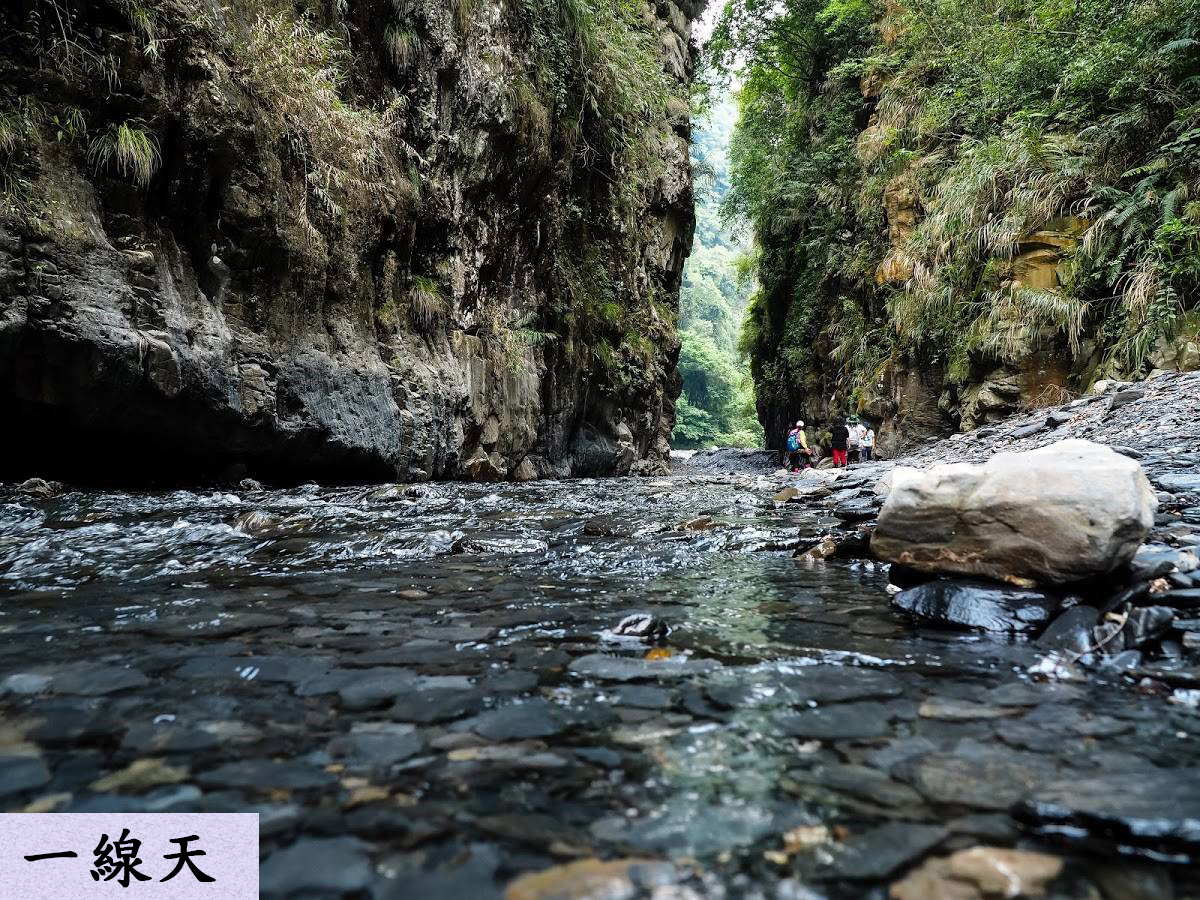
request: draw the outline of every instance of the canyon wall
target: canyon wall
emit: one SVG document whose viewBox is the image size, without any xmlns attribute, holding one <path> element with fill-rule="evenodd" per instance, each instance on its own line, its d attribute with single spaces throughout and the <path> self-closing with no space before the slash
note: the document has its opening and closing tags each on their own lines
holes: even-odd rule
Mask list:
<svg viewBox="0 0 1200 900">
<path fill-rule="evenodd" d="M 180 0 L 20 0 L 0 13 L 0 130 L 0 394 L 8 413 L 12 474 L 93 473 L 190 478 L 218 473 L 344 480 L 459 478 L 492 480 L 665 471 L 678 387 L 675 326 L 681 273 L 693 229 L 687 86 L 691 75 L 690 8 L 665 0 L 621 14 L 603 6 L 383 0 L 184 2 Z"/>
</svg>

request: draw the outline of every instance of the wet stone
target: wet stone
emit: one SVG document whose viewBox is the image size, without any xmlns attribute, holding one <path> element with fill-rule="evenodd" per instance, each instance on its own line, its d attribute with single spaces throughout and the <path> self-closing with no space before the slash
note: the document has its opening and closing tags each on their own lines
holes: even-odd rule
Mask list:
<svg viewBox="0 0 1200 900">
<path fill-rule="evenodd" d="M 510 703 L 496 709 L 487 711 L 460 725 L 491 741 L 501 742 L 553 736 L 566 730 L 563 715 L 555 705 L 541 698 Z"/>
<path fill-rule="evenodd" d="M 823 880 L 838 879 L 863 880 L 883 879 L 921 858 L 949 836 L 949 831 L 941 827 L 909 822 L 892 822 L 851 837 L 833 848 L 829 861 L 812 866 L 812 878 Z"/>
<path fill-rule="evenodd" d="M 347 683 L 339 687 L 337 691 L 341 705 L 350 710 L 364 710 L 379 707 L 413 689 L 416 680 L 412 674 L 403 669 L 373 669 L 358 673 Z"/>
<path fill-rule="evenodd" d="M 1165 860 L 1194 862 L 1200 858 L 1200 768 L 1167 769 L 1147 768 L 1091 778 L 1077 778 L 1046 783 L 1030 793 L 1015 810 L 1017 818 L 1031 827 L 1036 833 L 1062 841 Z"/>
<path fill-rule="evenodd" d="M 1099 620 L 1099 612 L 1094 606 L 1078 605 L 1067 610 L 1055 618 L 1048 627 L 1037 640 L 1038 646 L 1051 650 L 1063 650 L 1079 653 L 1087 652 L 1093 646 L 1092 629 Z"/>
<path fill-rule="evenodd" d="M 666 709 L 673 705 L 675 699 L 671 691 L 648 685 L 624 685 L 615 691 L 616 702 L 621 705 L 653 710 Z"/>
<path fill-rule="evenodd" d="M 919 807 L 922 802 L 921 796 L 910 787 L 895 781 L 879 770 L 865 766 L 837 764 L 829 764 L 803 770 L 789 770 L 787 777 L 793 784 L 817 786 L 886 807 Z"/>
<path fill-rule="evenodd" d="M 488 626 L 446 625 L 421 628 L 416 631 L 416 636 L 424 639 L 457 643 L 465 643 L 485 641 L 490 639 L 496 635 L 498 629 Z"/>
<path fill-rule="evenodd" d="M 150 680 L 138 669 L 113 666 L 84 666 L 57 673 L 53 677 L 51 689 L 56 693 L 84 696 L 102 696 L 146 686 Z"/>
<path fill-rule="evenodd" d="M 1195 493 L 1200 493 L 1200 474 L 1188 472 L 1161 473 L 1153 475 L 1151 479 L 1159 488 L 1172 494 Z"/>
<path fill-rule="evenodd" d="M 480 682 L 479 687 L 484 694 L 515 693 L 522 693 L 535 689 L 539 682 L 538 674 L 532 672 L 513 669 L 484 677 Z"/>
<path fill-rule="evenodd" d="M 40 756 L 28 754 L 20 755 L 0 755 L 0 797 L 7 797 L 45 786 L 50 780 L 50 773 L 45 763 Z"/>
<path fill-rule="evenodd" d="M 483 817 L 476 821 L 475 826 L 490 836 L 542 848 L 549 848 L 557 844 L 565 850 L 585 847 L 588 843 L 586 836 L 574 829 L 566 826 L 559 820 L 546 815 L 528 814 L 503 814 Z"/>
<path fill-rule="evenodd" d="M 161 753 L 187 753 L 213 749 L 221 744 L 216 735 L 198 728 L 169 725 L 157 725 L 150 723 L 142 723 L 133 726 L 126 732 L 121 745 L 122 749 L 140 754 Z"/>
<path fill-rule="evenodd" d="M 466 690 L 451 688 L 425 688 L 412 691 L 400 697 L 388 713 L 391 717 L 400 721 L 427 724 L 450 721 L 478 712 L 483 706 L 483 695 L 475 689 Z"/>
<path fill-rule="evenodd" d="M 933 581 L 899 593 L 892 600 L 893 605 L 920 620 L 936 624 L 998 632 L 1025 633 L 1039 630 L 1057 610 L 1060 600 L 1038 591 L 1002 587 L 984 582 L 958 581 Z"/>
<path fill-rule="evenodd" d="M 370 883 L 372 875 L 366 845 L 357 839 L 350 837 L 303 838 L 288 847 L 276 851 L 266 858 L 260 867 L 259 884 L 260 893 L 265 897 L 285 897 L 299 894 L 310 895 L 347 894 L 364 889 Z"/>
<path fill-rule="evenodd" d="M 797 737 L 822 740 L 851 740 L 879 738 L 891 733 L 890 721 L 895 710 L 887 704 L 868 701 L 838 704 L 780 716 L 775 720 L 778 727 L 786 733 Z"/>
<path fill-rule="evenodd" d="M 994 706 L 951 698 L 930 698 L 921 704 L 918 713 L 921 717 L 949 721 L 965 721 L 995 719 L 1020 715 L 1025 711 L 1019 708 Z"/>
<path fill-rule="evenodd" d="M 1052 779 L 1058 772 L 1053 760 L 1031 754 L 968 743 L 949 753 L 939 752 L 908 759 L 900 764 L 893 774 L 909 783 L 928 800 L 935 803 L 956 804 L 976 809 L 1006 811 L 1035 787 Z"/>
<path fill-rule="evenodd" d="M 501 895 L 495 884 L 495 876 L 500 864 L 500 857 L 496 848 L 489 844 L 477 843 L 441 862 L 440 866 L 427 871 L 403 871 L 388 881 L 389 885 L 377 895 L 386 900 L 414 900 L 418 898 L 460 898 L 464 900 L 500 900 Z"/>
<path fill-rule="evenodd" d="M 264 759 L 251 759 L 229 763 L 199 774 L 196 779 L 199 784 L 210 787 L 248 789 L 265 791 L 277 789 L 290 790 L 302 790 L 326 787 L 336 783 L 336 777 L 318 767 L 297 762 L 280 762 Z"/>
<path fill-rule="evenodd" d="M 334 738 L 329 745 L 329 753 L 335 758 L 345 759 L 353 765 L 368 768 L 385 768 L 417 755 L 425 746 L 424 740 L 411 726 L 393 723 L 359 723 L 347 734 Z"/>
<path fill-rule="evenodd" d="M 329 667 L 324 661 L 299 657 L 267 656 L 230 657 L 218 656 L 199 656 L 188 659 L 175 672 L 175 677 L 202 680 L 214 679 L 250 682 L 299 684 L 308 681 L 327 671 Z"/>
</svg>

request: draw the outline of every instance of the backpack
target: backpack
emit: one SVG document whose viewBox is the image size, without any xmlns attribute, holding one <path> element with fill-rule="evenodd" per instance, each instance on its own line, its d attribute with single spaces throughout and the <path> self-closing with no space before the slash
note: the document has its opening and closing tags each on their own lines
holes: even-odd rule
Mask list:
<svg viewBox="0 0 1200 900">
<path fill-rule="evenodd" d="M 790 452 L 794 452 L 800 450 L 799 429 L 794 429 L 788 433 L 787 440 L 787 450 Z"/>
</svg>

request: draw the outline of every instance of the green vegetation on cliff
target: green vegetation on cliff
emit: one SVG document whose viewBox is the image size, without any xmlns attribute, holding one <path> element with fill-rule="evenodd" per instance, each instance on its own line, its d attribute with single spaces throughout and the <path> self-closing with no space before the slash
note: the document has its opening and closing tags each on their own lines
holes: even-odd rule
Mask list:
<svg viewBox="0 0 1200 900">
<path fill-rule="evenodd" d="M 1060 390 L 1079 390 L 1101 375 L 1136 375 L 1147 371 L 1155 345 L 1177 332 L 1200 295 L 1200 5 L 1194 0 L 923 0 L 875 3 L 865 0 L 729 0 L 709 48 L 716 73 L 737 71 L 744 81 L 726 213 L 751 223 L 760 247 L 758 281 L 742 343 L 751 355 L 763 420 L 776 427 L 797 407 L 870 403 L 892 372 L 932 372 L 948 422 L 974 420 L 969 386 L 1027 366 L 1036 353 L 1057 362 Z"/>
<path fill-rule="evenodd" d="M 692 157 L 701 185 L 696 208 L 696 231 L 681 290 L 679 328 L 681 343 L 679 368 L 684 390 L 678 402 L 673 442 L 683 448 L 718 446 L 752 447 L 762 445 L 763 434 L 754 411 L 753 389 L 744 354 L 738 352 L 738 336 L 752 287 L 742 271 L 746 245 L 736 246 L 731 229 L 719 219 L 718 209 L 729 190 L 727 149 L 737 111 L 728 97 L 712 105 L 693 134 Z"/>
</svg>

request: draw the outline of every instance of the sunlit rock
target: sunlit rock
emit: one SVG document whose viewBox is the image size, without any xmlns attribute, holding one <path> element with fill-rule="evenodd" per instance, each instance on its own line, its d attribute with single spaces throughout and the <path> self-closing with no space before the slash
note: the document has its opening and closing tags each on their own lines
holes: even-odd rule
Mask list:
<svg viewBox="0 0 1200 900">
<path fill-rule="evenodd" d="M 871 544 L 877 557 L 928 572 L 987 576 L 1019 584 L 1066 583 L 1109 572 L 1130 561 L 1152 526 L 1157 500 L 1138 463 L 1103 446 L 1084 440 L 1068 440 L 1022 454 L 997 454 L 982 465 L 956 464 L 938 466 L 923 472 L 909 468 L 897 468 Z"/>
</svg>

